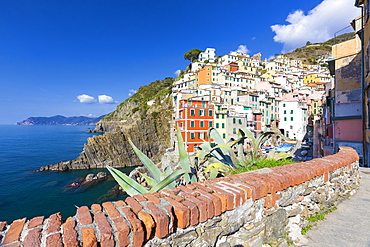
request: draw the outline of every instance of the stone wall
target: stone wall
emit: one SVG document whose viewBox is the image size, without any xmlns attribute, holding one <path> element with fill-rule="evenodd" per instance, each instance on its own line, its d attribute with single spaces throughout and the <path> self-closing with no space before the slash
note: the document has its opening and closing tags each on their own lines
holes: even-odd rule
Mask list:
<svg viewBox="0 0 370 247">
<path fill-rule="evenodd" d="M 329 209 L 353 193 L 359 184 L 358 154 L 352 148 L 341 148 L 338 154 L 305 162 L 264 169 L 188 185 L 162 191 L 158 193 L 129 197 L 124 201 L 106 202 L 101 205 L 95 204 L 89 208 L 84 206 L 77 209 L 76 215 L 63 220 L 59 213 L 53 214 L 49 218 L 37 217 L 29 220 L 25 218 L 14 221 L 10 224 L 0 221 L 0 246 L 141 246 L 261 246 L 265 243 L 277 243 L 283 247 L 289 240 L 299 245 L 304 243 L 304 238 L 301 234 L 301 229 L 307 224 L 306 217 Z"/>
</svg>

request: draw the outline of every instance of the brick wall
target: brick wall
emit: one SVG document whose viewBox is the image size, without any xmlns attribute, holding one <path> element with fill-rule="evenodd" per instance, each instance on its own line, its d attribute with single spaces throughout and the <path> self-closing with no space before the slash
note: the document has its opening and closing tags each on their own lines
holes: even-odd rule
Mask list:
<svg viewBox="0 0 370 247">
<path fill-rule="evenodd" d="M 47 218 L 42 216 L 31 219 L 18 219 L 11 223 L 0 221 L 0 246 L 122 246 L 234 246 L 239 244 L 245 246 L 258 246 L 278 240 L 304 243 L 304 237 L 299 233 L 306 223 L 305 218 L 318 212 L 332 207 L 352 193 L 358 187 L 358 155 L 353 149 L 342 147 L 337 154 L 306 162 L 264 169 L 188 185 L 162 191 L 158 193 L 129 197 L 124 201 L 106 202 L 101 205 L 95 204 L 89 208 L 85 206 L 78 208 L 75 215 L 64 220 L 58 212 Z"/>
</svg>

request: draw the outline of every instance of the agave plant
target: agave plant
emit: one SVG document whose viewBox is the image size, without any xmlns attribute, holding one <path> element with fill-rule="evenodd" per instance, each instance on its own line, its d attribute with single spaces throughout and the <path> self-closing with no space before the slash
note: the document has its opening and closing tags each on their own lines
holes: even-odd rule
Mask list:
<svg viewBox="0 0 370 247">
<path fill-rule="evenodd" d="M 214 178 L 221 174 L 225 175 L 229 172 L 231 168 L 235 168 L 239 163 L 236 158 L 232 147 L 243 141 L 243 137 L 239 138 L 236 140 L 225 144 L 223 140 L 217 130 L 211 127 L 208 131 L 209 141 L 204 143 L 198 147 L 196 154 L 196 161 L 202 165 L 208 161 L 210 164 L 205 168 L 204 172 L 208 174 L 209 172 L 209 178 Z"/>
<path fill-rule="evenodd" d="M 236 168 L 241 166 L 245 166 L 249 163 L 254 164 L 249 161 L 251 160 L 255 160 L 261 156 L 260 146 L 274 133 L 270 132 L 259 133 L 256 138 L 252 132 L 248 129 L 239 129 L 237 139 L 225 144 L 223 140 L 216 129 L 212 128 L 209 131 L 209 142 L 200 145 L 196 155 L 197 159 L 201 160 L 200 164 L 204 164 L 207 161 L 212 163 L 205 168 L 204 172 L 209 173 L 209 178 L 214 178 L 220 174 L 225 174 L 229 173 L 231 169 Z M 244 143 L 247 138 L 250 143 L 250 148 L 246 156 L 244 153 Z M 237 148 L 237 156 L 235 156 L 234 149 L 235 145 Z M 212 138 L 215 143 L 211 142 Z"/>
<path fill-rule="evenodd" d="M 165 188 L 177 187 L 178 183 L 177 180 L 182 176 L 184 176 L 184 181 L 186 184 L 196 182 L 197 180 L 196 176 L 192 172 L 190 163 L 189 158 L 186 152 L 180 131 L 178 128 L 177 133 L 178 147 L 180 160 L 180 164 L 182 169 L 174 171 L 168 166 L 162 173 L 160 170 L 151 160 L 134 145 L 129 138 L 129 142 L 138 157 L 149 172 L 151 176 L 140 173 L 147 183 L 151 188 L 150 191 L 136 181 L 117 169 L 109 166 L 106 166 L 108 170 L 112 175 L 117 182 L 128 195 L 132 196 L 140 194 L 157 192 Z"/>
<path fill-rule="evenodd" d="M 241 129 L 241 130 L 245 136 L 246 137 L 249 139 L 250 143 L 250 149 L 248 153 L 249 157 L 249 159 L 254 160 L 261 157 L 262 156 L 261 147 L 266 141 L 269 138 L 275 133 L 273 132 L 261 132 L 255 137 L 253 133 L 248 129 Z"/>
</svg>

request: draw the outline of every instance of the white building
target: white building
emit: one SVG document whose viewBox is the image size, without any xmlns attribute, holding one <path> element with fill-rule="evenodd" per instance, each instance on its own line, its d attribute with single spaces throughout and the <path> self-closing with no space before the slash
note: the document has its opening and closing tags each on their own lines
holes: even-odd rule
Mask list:
<svg viewBox="0 0 370 247">
<path fill-rule="evenodd" d="M 199 62 L 203 62 L 207 61 L 213 63 L 215 60 L 216 53 L 216 49 L 212 48 L 206 48 L 206 50 L 204 52 L 200 53 L 198 58 Z"/>
<path fill-rule="evenodd" d="M 279 104 L 279 113 L 280 119 L 279 128 L 284 135 L 290 139 L 303 140 L 307 130 L 308 116 L 308 106 L 306 102 L 297 98 L 291 98 L 283 100 Z M 295 95 L 290 95 L 293 96 Z"/>
</svg>

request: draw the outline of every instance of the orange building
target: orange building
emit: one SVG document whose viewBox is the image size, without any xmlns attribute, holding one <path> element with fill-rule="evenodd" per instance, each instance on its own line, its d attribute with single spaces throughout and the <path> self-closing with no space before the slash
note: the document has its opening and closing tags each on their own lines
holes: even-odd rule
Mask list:
<svg viewBox="0 0 370 247">
<path fill-rule="evenodd" d="M 237 63 L 233 62 L 225 66 L 226 67 L 228 71 L 233 72 L 238 71 L 239 69 L 239 65 Z"/>
<path fill-rule="evenodd" d="M 196 72 L 196 83 L 198 87 L 201 84 L 208 84 L 212 83 L 212 65 L 204 65 L 200 70 Z"/>
<path fill-rule="evenodd" d="M 175 120 L 177 125 L 180 129 L 186 148 L 187 152 L 192 153 L 194 152 L 194 146 L 198 146 L 208 141 L 208 129 L 213 127 L 214 117 L 214 106 L 210 104 L 208 99 L 205 100 L 200 97 L 195 97 L 179 101 L 179 118 Z"/>
</svg>

